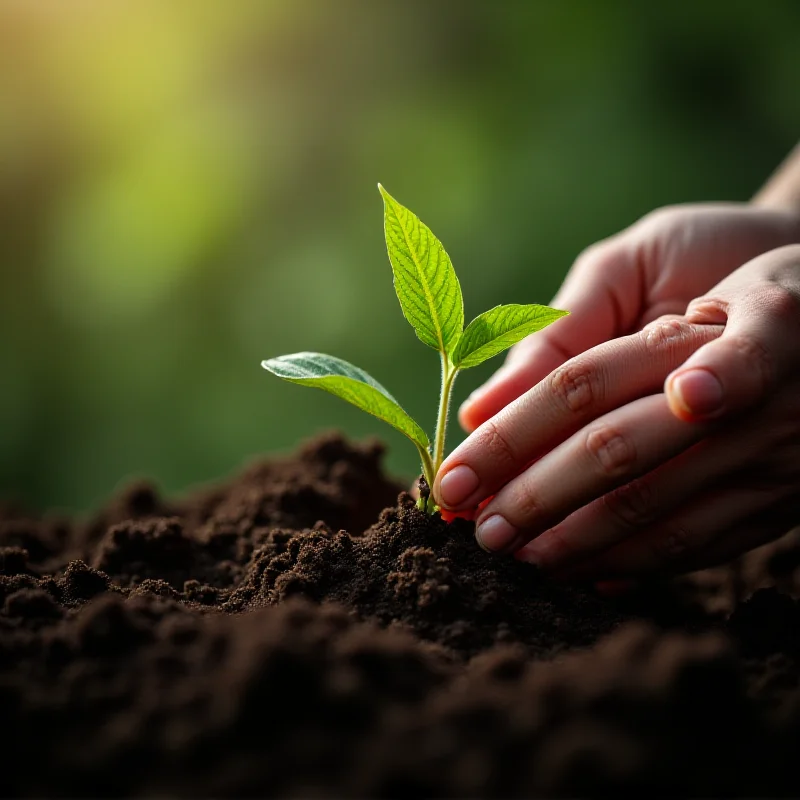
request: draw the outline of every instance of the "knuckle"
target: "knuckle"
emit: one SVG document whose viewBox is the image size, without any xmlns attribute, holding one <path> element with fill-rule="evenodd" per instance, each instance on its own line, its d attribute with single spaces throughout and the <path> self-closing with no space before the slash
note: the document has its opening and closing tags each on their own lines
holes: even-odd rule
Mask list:
<svg viewBox="0 0 800 800">
<path fill-rule="evenodd" d="M 517 451 L 507 432 L 496 422 L 490 419 L 483 426 L 478 444 L 485 454 L 489 462 L 501 468 L 512 466 L 517 462 Z"/>
<path fill-rule="evenodd" d="M 681 342 L 689 339 L 693 333 L 693 327 L 683 320 L 674 318 L 656 320 L 645 327 L 641 333 L 646 351 L 652 356 L 660 356 L 666 351 L 670 351 Z"/>
<path fill-rule="evenodd" d="M 507 515 L 514 525 L 524 527 L 534 521 L 547 524 L 553 515 L 544 504 L 540 495 L 529 485 L 514 487 L 509 508 L 513 509 L 513 520 L 511 514 Z"/>
<path fill-rule="evenodd" d="M 642 480 L 635 480 L 605 495 L 602 499 L 604 506 L 616 521 L 626 530 L 636 529 L 652 522 L 655 516 L 653 493 L 649 484 Z"/>
<path fill-rule="evenodd" d="M 651 544 L 654 554 L 659 561 L 669 563 L 677 560 L 689 553 L 694 538 L 689 528 L 684 524 L 674 521 L 658 532 L 652 537 Z"/>
<path fill-rule="evenodd" d="M 600 426 L 592 429 L 587 432 L 585 440 L 585 447 L 592 460 L 599 468 L 600 473 L 607 477 L 617 477 L 627 474 L 636 459 L 635 447 L 629 438 L 616 429 L 608 426 Z"/>
<path fill-rule="evenodd" d="M 753 335 L 740 333 L 727 336 L 728 345 L 733 348 L 739 358 L 750 372 L 756 376 L 759 384 L 758 388 L 761 393 L 773 382 L 773 362 L 769 351 L 763 343 Z"/>
<path fill-rule="evenodd" d="M 550 388 L 554 399 L 558 406 L 570 412 L 578 412 L 590 406 L 596 401 L 600 391 L 599 371 L 587 359 L 576 359 L 568 362 L 555 370 L 550 379 Z"/>
<path fill-rule="evenodd" d="M 778 283 L 769 283 L 760 290 L 759 300 L 765 314 L 771 319 L 779 323 L 796 319 L 800 308 L 800 301 L 790 289 Z"/>
</svg>

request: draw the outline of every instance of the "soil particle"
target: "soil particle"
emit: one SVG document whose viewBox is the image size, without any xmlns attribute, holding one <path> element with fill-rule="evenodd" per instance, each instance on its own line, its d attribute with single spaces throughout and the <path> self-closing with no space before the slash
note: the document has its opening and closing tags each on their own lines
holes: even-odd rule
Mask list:
<svg viewBox="0 0 800 800">
<path fill-rule="evenodd" d="M 588 589 L 553 583 L 529 566 L 479 550 L 469 522 L 447 523 L 419 512 L 410 497 L 381 473 L 379 444 L 353 445 L 333 434 L 306 444 L 296 456 L 256 463 L 231 480 L 167 501 L 147 481 L 132 485 L 86 522 L 0 509 L 0 700 L 3 734 L 0 792 L 14 796 L 498 796 L 786 796 L 800 793 L 795 761 L 800 734 L 800 544 L 795 533 L 724 568 L 657 584 L 616 600 L 602 599 Z"/>
</svg>

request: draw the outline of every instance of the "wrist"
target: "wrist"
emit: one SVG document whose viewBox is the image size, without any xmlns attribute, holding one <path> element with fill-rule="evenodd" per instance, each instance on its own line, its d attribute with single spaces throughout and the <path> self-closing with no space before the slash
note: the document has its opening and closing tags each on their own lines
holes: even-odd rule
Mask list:
<svg viewBox="0 0 800 800">
<path fill-rule="evenodd" d="M 791 203 L 780 201 L 776 198 L 762 198 L 758 195 L 750 202 L 750 207 L 757 213 L 769 215 L 774 222 L 778 224 L 784 244 L 800 244 L 800 207 L 794 207 Z"/>
<path fill-rule="evenodd" d="M 758 193 L 754 197 L 752 202 L 755 206 L 766 209 L 785 212 L 793 216 L 795 220 L 800 220 L 800 144 L 789 155 Z"/>
</svg>

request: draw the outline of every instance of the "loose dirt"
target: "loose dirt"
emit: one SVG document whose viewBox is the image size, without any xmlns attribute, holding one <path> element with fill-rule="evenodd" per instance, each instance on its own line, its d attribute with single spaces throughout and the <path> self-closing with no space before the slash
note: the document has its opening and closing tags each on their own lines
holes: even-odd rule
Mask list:
<svg viewBox="0 0 800 800">
<path fill-rule="evenodd" d="M 446 523 L 417 512 L 410 497 L 382 473 L 380 444 L 353 445 L 333 434 L 310 442 L 293 457 L 257 463 L 231 480 L 167 501 L 147 482 L 131 486 L 88 521 L 28 514 L 11 506 L 0 508 L 0 720 L 2 731 L 0 790 L 5 795 L 340 796 L 719 795 L 800 795 L 795 763 L 800 735 L 800 541 L 795 533 L 726 567 L 675 580 L 617 599 L 600 598 L 589 588 L 555 584 L 530 566 L 480 551 L 469 522 Z"/>
</svg>

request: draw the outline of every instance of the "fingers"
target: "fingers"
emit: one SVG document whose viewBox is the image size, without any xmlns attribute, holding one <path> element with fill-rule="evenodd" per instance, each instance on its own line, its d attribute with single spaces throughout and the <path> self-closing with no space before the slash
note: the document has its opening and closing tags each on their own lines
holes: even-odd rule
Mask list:
<svg viewBox="0 0 800 800">
<path fill-rule="evenodd" d="M 733 415 L 767 400 L 782 380 L 800 370 L 800 247 L 796 245 L 775 250 L 750 262 L 710 294 L 691 302 L 685 317 L 691 322 L 727 323 L 721 338 L 700 349 L 665 380 L 665 390 L 673 415 L 686 421 L 710 420 Z"/>
<path fill-rule="evenodd" d="M 694 502 L 652 529 L 624 541 L 591 560 L 556 574 L 560 579 L 584 581 L 614 580 L 657 573 L 685 572 L 722 562 L 783 534 L 800 521 L 793 488 L 783 487 L 747 489 L 739 486 L 701 495 Z"/>
<path fill-rule="evenodd" d="M 661 467 L 610 492 L 582 507 L 562 521 L 533 539 L 514 555 L 518 559 L 533 564 L 552 574 L 586 561 L 652 525 L 684 504 L 705 488 L 715 474 L 705 459 L 698 455 L 699 444 L 680 454 Z"/>
<path fill-rule="evenodd" d="M 792 502 L 776 509 L 768 515 L 755 514 L 727 531 L 708 546 L 688 554 L 681 563 L 676 564 L 673 569 L 666 571 L 674 573 L 685 573 L 722 565 L 756 548 L 773 541 L 783 536 L 800 523 L 798 516 L 796 503 Z"/>
<path fill-rule="evenodd" d="M 584 428 L 536 462 L 512 481 L 483 509 L 476 522 L 476 538 L 485 549 L 498 552 L 514 552 L 544 530 L 551 528 L 574 511 L 619 485 L 627 483 L 692 445 L 705 432 L 701 426 L 687 426 L 669 413 L 664 395 L 654 395 L 633 402 L 604 416 Z"/>
<path fill-rule="evenodd" d="M 706 325 L 690 326 L 676 319 L 654 322 L 643 331 L 601 345 L 569 361 L 477 430 L 445 460 L 434 483 L 433 491 L 439 505 L 452 510 L 472 508 L 505 485 L 533 461 L 588 423 L 605 413 L 636 399 L 660 390 L 664 376 L 681 363 L 699 347 L 720 335 L 722 327 Z"/>
<path fill-rule="evenodd" d="M 798 387 L 793 386 L 776 399 L 745 427 L 722 429 L 648 473 L 592 501 L 534 539 L 516 554 L 517 558 L 532 563 L 549 572 L 559 571 L 585 560 L 654 525 L 721 480 L 747 468 L 753 473 L 752 482 L 778 480 L 797 469 L 793 465 L 800 462 L 800 456 L 783 443 L 794 435 L 792 425 L 775 424 L 777 420 L 792 418 Z M 768 453 L 772 471 L 764 462 L 764 453 Z"/>
<path fill-rule="evenodd" d="M 494 376 L 463 403 L 459 411 L 459 420 L 464 429 L 471 432 L 541 380 L 564 362 L 598 344 L 630 331 L 641 310 L 642 286 L 635 246 L 628 237 L 619 236 L 590 248 L 579 257 L 552 303 L 556 307 L 571 311 L 570 315 L 517 345 L 509 354 L 506 363 Z"/>
</svg>

